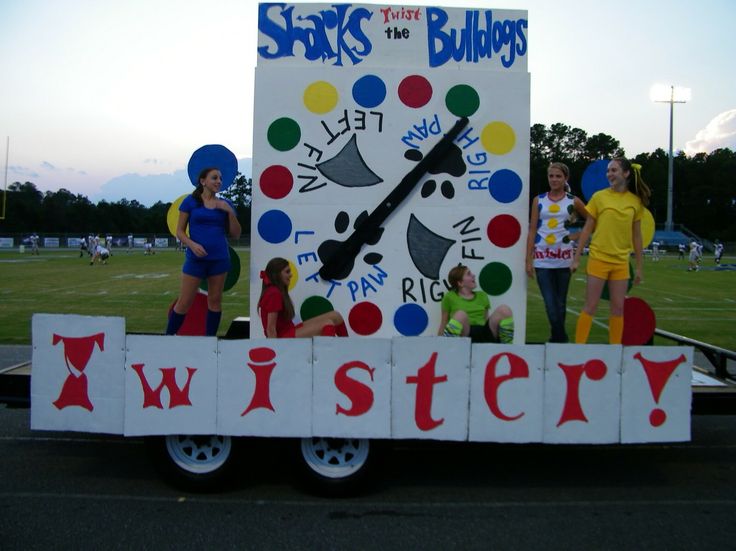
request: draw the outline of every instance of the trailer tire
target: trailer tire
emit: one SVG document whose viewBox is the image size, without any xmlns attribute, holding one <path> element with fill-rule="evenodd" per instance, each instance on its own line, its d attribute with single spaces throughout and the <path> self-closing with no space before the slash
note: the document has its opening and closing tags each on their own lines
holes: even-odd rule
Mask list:
<svg viewBox="0 0 736 551">
<path fill-rule="evenodd" d="M 375 473 L 384 451 L 384 446 L 376 440 L 353 438 L 308 437 L 296 441 L 297 470 L 300 475 L 300 483 L 310 492 L 329 497 L 342 497 L 354 495 L 364 489 Z"/>
<path fill-rule="evenodd" d="M 229 436 L 209 435 L 166 435 L 145 438 L 146 446 L 154 465 L 166 481 L 176 487 L 187 491 L 200 492 L 217 491 L 230 478 L 235 464 L 237 441 Z"/>
</svg>

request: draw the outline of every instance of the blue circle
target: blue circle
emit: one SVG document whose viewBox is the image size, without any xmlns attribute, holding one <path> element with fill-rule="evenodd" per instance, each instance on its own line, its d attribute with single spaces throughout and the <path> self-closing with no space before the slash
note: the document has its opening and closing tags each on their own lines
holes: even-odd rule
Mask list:
<svg viewBox="0 0 736 551">
<path fill-rule="evenodd" d="M 397 309 L 394 315 L 394 325 L 401 335 L 406 336 L 418 336 L 427 328 L 429 320 L 426 311 L 420 306 L 416 304 L 404 304 Z"/>
<path fill-rule="evenodd" d="M 521 178 L 513 171 L 508 169 L 501 169 L 494 173 L 489 180 L 489 191 L 492 197 L 497 201 L 501 203 L 510 203 L 516 200 L 520 196 L 523 186 Z"/>
<path fill-rule="evenodd" d="M 198 185 L 198 180 L 200 172 L 207 168 L 217 168 L 221 171 L 222 181 L 220 191 L 224 191 L 233 183 L 238 171 L 238 164 L 236 156 L 228 149 L 222 145 L 212 144 L 203 146 L 196 150 L 192 155 L 189 161 L 187 169 L 188 175 L 190 180 L 194 186 Z"/>
<path fill-rule="evenodd" d="M 289 216 L 281 210 L 271 210 L 264 213 L 258 221 L 257 229 L 260 236 L 264 241 L 275 244 L 284 242 L 291 235 L 292 229 L 292 222 Z"/>
<path fill-rule="evenodd" d="M 586 202 L 590 200 L 593 194 L 598 191 L 609 187 L 609 183 L 606 176 L 607 168 L 609 161 L 604 159 L 593 161 L 585 170 L 582 179 L 582 189 Z"/>
<path fill-rule="evenodd" d="M 374 75 L 365 75 L 356 81 L 353 86 L 352 91 L 353 97 L 356 103 L 365 108 L 373 108 L 381 104 L 384 100 L 386 96 L 386 86 L 382 79 Z"/>
</svg>

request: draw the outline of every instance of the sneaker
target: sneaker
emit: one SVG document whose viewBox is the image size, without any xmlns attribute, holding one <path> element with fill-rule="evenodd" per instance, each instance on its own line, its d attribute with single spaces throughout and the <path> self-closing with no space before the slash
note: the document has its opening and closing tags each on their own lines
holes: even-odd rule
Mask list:
<svg viewBox="0 0 736 551">
<path fill-rule="evenodd" d="M 461 336 L 463 327 L 461 322 L 453 318 L 446 324 L 444 331 L 443 336 L 450 337 L 456 337 Z"/>
<path fill-rule="evenodd" d="M 514 323 L 513 318 L 507 318 L 500 321 L 498 328 L 498 338 L 500 343 L 505 344 L 512 344 L 514 335 Z"/>
</svg>

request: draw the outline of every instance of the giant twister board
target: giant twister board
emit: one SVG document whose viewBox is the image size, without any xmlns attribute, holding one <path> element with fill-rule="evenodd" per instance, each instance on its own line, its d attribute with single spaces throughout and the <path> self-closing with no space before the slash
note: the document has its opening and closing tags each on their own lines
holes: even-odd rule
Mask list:
<svg viewBox="0 0 736 551">
<path fill-rule="evenodd" d="M 510 442 L 591 443 L 682 441 L 690 439 L 690 420 L 692 347 L 626 347 L 606 345 L 471 345 L 468 338 L 347 338 L 219 340 L 213 337 L 126 335 L 124 318 L 37 314 L 33 318 L 33 371 L 31 393 L 31 425 L 33 429 L 96 432 L 130 435 L 185 434 L 297 437 L 317 436 Z"/>
<path fill-rule="evenodd" d="M 527 71 L 527 14 L 523 11 L 342 4 L 261 4 L 259 8 L 259 39 L 255 97 L 250 318 L 257 320 L 258 275 L 272 256 L 289 259 L 294 275 L 290 293 L 301 320 L 335 308 L 345 316 L 351 335 L 378 337 L 436 335 L 447 272 L 459 263 L 468 264 L 494 306 L 509 304 L 515 319 L 515 344 L 525 341 L 526 279 L 523 271 L 528 207 L 529 98 L 530 77 Z M 422 164 L 438 144 L 446 146 L 439 160 L 404 198 L 391 195 L 405 176 Z M 263 336 L 260 323 L 251 325 L 252 336 Z M 443 144 L 443 136 L 454 128 L 454 138 Z"/>
</svg>

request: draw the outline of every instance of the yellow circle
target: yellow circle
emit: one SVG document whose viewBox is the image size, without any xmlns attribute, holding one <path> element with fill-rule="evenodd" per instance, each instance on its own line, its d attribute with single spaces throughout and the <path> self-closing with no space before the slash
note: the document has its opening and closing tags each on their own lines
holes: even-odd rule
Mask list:
<svg viewBox="0 0 736 551">
<path fill-rule="evenodd" d="M 167 213 L 167 226 L 172 236 L 176 237 L 176 232 L 179 214 L 179 207 L 183 201 L 189 194 L 184 194 L 177 198 L 171 205 Z M 186 231 L 186 235 L 189 236 L 189 229 L 187 224 Z"/>
<path fill-rule="evenodd" d="M 330 112 L 336 106 L 338 99 L 338 93 L 335 87 L 330 83 L 323 81 L 316 81 L 311 84 L 305 89 L 303 99 L 306 108 L 311 112 L 317 114 L 322 114 Z"/>
<path fill-rule="evenodd" d="M 652 214 L 649 210 L 645 208 L 643 214 L 641 222 L 642 246 L 645 248 L 649 246 L 653 239 L 655 231 L 655 222 Z"/>
<path fill-rule="evenodd" d="M 557 219 L 550 219 L 548 223 L 548 227 L 551 229 L 555 229 L 558 225 L 558 223 Z"/>
<path fill-rule="evenodd" d="M 556 240 L 555 236 L 551 234 L 546 236 L 545 241 L 550 245 L 551 245 L 555 244 Z"/>
<path fill-rule="evenodd" d="M 288 260 L 289 266 L 291 270 L 292 275 L 288 289 L 289 291 L 293 290 L 296 285 L 298 281 L 299 275 L 296 265 L 290 260 Z"/>
<path fill-rule="evenodd" d="M 509 153 L 514 147 L 516 138 L 514 130 L 506 123 L 499 121 L 495 121 L 486 125 L 481 132 L 481 142 L 486 150 L 491 154 L 502 155 Z"/>
<path fill-rule="evenodd" d="M 552 204 L 551 206 L 550 204 L 549 211 L 552 213 L 558 213 L 560 210 L 560 206 L 557 204 Z"/>
</svg>

